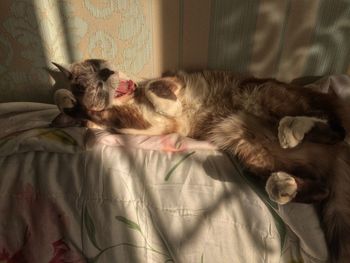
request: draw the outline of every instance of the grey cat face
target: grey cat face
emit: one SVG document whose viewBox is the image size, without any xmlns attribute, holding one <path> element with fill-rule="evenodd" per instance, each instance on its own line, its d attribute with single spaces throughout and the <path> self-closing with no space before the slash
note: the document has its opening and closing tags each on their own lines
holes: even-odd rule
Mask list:
<svg viewBox="0 0 350 263">
<path fill-rule="evenodd" d="M 69 70 L 59 65 L 54 63 L 66 76 L 69 79 L 71 92 L 73 93 L 79 104 L 89 110 L 98 111 L 103 110 L 111 104 L 113 99 L 115 89 L 119 82 L 118 75 L 112 68 L 112 67 L 107 61 L 98 59 L 90 59 L 72 65 Z"/>
</svg>

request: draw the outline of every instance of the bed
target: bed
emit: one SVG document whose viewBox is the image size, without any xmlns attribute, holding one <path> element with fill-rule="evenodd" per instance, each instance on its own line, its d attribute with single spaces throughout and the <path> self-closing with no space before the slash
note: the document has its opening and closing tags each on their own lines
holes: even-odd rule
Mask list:
<svg viewBox="0 0 350 263">
<path fill-rule="evenodd" d="M 350 23 L 349 4 L 345 1 L 300 1 L 182 0 L 175 1 L 153 0 L 58 1 L 52 0 L 2 0 L 0 11 L 0 59 L 0 157 L 0 262 L 132 262 L 174 262 L 195 263 L 232 262 L 246 263 L 275 262 L 290 263 L 327 262 L 327 251 L 323 234 L 314 207 L 294 203 L 281 207 L 269 201 L 262 188 L 256 185 L 235 158 L 218 151 L 211 145 L 172 134 L 164 137 L 122 136 L 76 127 L 58 129 L 50 127 L 50 123 L 58 113 L 56 106 L 51 104 L 54 90 L 64 87 L 52 72 L 51 78 L 45 68 L 53 61 L 67 64 L 86 58 L 102 58 L 110 60 L 121 70 L 136 77 L 147 78 L 158 76 L 165 70 L 210 68 L 249 72 L 258 77 L 274 77 L 287 82 L 298 76 L 349 73 L 349 27 L 343 26 Z M 332 90 L 346 102 L 350 99 L 349 78 L 343 75 L 335 75 L 324 79 L 313 87 L 325 92 Z"/>
<path fill-rule="evenodd" d="M 58 113 L 57 107 L 51 104 L 22 102 L 12 102 L 0 104 L 0 223 L 0 262 L 186 262 L 287 262 L 327 262 L 327 250 L 322 230 L 314 207 L 310 205 L 294 204 L 279 206 L 269 200 L 261 187 L 253 181 L 249 175 L 235 158 L 219 151 L 208 143 L 181 137 L 175 134 L 154 137 L 111 134 L 106 132 L 78 127 L 54 128 L 49 125 Z M 336 92 L 344 101 L 348 98 L 350 78 L 343 74 L 322 79 L 310 87 L 326 92 Z"/>
</svg>

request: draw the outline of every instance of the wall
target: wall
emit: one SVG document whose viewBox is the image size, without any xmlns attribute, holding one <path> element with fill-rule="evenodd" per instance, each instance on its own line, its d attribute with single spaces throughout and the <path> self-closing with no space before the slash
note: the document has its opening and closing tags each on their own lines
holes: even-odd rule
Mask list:
<svg viewBox="0 0 350 263">
<path fill-rule="evenodd" d="M 50 62 L 69 63 L 87 58 L 103 58 L 111 60 L 124 72 L 141 77 L 150 77 L 159 75 L 164 70 L 180 68 L 196 69 L 203 68 L 228 69 L 243 72 L 247 71 L 262 77 L 272 76 L 286 81 L 304 75 L 318 75 L 349 72 L 350 20 L 350 4 L 346 1 L 318 0 L 263 0 L 259 1 L 223 0 L 120 0 L 1 0 L 0 7 L 0 101 L 31 101 L 52 102 L 53 80 L 44 68 L 51 67 Z"/>
</svg>

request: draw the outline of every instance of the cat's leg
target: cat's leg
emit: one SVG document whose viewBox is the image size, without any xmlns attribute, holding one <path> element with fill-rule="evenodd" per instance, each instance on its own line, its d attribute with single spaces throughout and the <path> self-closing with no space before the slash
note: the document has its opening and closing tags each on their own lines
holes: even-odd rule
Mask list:
<svg viewBox="0 0 350 263">
<path fill-rule="evenodd" d="M 54 101 L 57 106 L 62 113 L 63 113 L 65 109 L 69 109 L 74 108 L 77 103 L 77 102 L 72 92 L 66 89 L 58 89 L 54 94 Z"/>
<path fill-rule="evenodd" d="M 315 203 L 319 202 L 327 198 L 329 194 L 329 191 L 325 183 L 311 178 L 302 178 L 294 176 L 285 172 L 280 171 L 271 174 L 266 183 L 265 189 L 269 196 L 269 198 L 279 204 L 285 204 L 290 202 Z"/>
<path fill-rule="evenodd" d="M 286 116 L 280 120 L 278 128 L 278 136 L 280 144 L 282 148 L 293 148 L 300 144 L 307 133 L 311 131 L 311 130 L 317 123 L 321 123 L 325 124 L 328 122 L 325 120 L 313 117 L 301 116 L 292 117 L 290 116 Z"/>
<path fill-rule="evenodd" d="M 268 194 L 270 199 L 280 204 L 285 204 L 293 200 L 294 197 L 296 196 L 298 187 L 296 181 L 292 176 L 287 173 L 283 172 L 276 172 L 271 174 L 271 175 L 268 179 L 265 186 L 265 189 Z"/>
<path fill-rule="evenodd" d="M 238 157 L 243 164 L 256 176 L 261 180 L 264 186 L 269 179 L 267 187 L 268 192 L 272 199 L 280 203 L 286 203 L 291 201 L 308 203 L 317 202 L 323 199 L 328 195 L 328 191 L 322 181 L 327 172 L 329 161 L 327 156 L 331 155 L 331 148 L 322 144 L 314 144 L 306 143 L 298 148 L 287 150 L 281 149 L 274 126 L 254 116 L 241 112 L 237 112 L 215 123 L 206 138 L 220 149 L 228 151 Z M 291 174 L 281 172 L 279 171 L 289 171 Z M 317 167 L 314 166 L 315 162 Z"/>
<path fill-rule="evenodd" d="M 64 89 L 58 89 L 54 94 L 54 101 L 61 113 L 52 121 L 51 126 L 54 127 L 64 127 L 81 126 L 93 129 L 99 129 L 104 130 L 104 127 L 95 123 L 91 121 L 86 119 L 86 114 L 79 109 L 78 104 L 76 99 L 70 90 Z"/>
<path fill-rule="evenodd" d="M 350 122 L 349 111 L 340 107 L 333 97 L 328 94 L 324 94 L 300 87 L 298 88 L 289 84 L 271 81 L 264 84 L 260 87 L 260 92 L 256 95 L 260 97 L 261 109 L 267 116 L 273 116 L 280 120 L 279 137 L 282 148 L 295 148 L 303 139 L 314 142 L 331 144 L 343 140 L 345 136 L 344 127 L 347 131 L 345 124 Z M 340 116 L 346 116 L 346 121 Z M 314 128 L 319 125 L 322 128 Z M 330 133 L 331 140 L 328 139 Z M 350 130 L 350 124 L 348 124 Z"/>
<path fill-rule="evenodd" d="M 50 126 L 60 128 L 64 127 L 81 126 L 81 122 L 77 119 L 72 117 L 65 113 L 65 110 L 69 110 L 74 109 L 75 105 L 76 107 L 77 102 L 73 94 L 69 90 L 65 89 L 58 89 L 54 94 L 54 101 L 58 108 L 60 112 L 51 123 Z"/>
</svg>

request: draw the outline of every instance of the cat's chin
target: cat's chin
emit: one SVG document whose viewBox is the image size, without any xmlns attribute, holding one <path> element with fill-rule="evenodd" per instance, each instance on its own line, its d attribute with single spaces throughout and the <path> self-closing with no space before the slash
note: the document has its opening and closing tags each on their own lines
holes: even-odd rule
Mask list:
<svg viewBox="0 0 350 263">
<path fill-rule="evenodd" d="M 99 101 L 93 101 L 95 102 L 88 104 L 90 105 L 84 104 L 81 100 L 80 103 L 81 105 L 86 106 L 84 107 L 90 111 L 94 111 L 97 112 L 105 110 L 111 106 L 112 106 L 112 104 L 110 98 L 106 97 L 106 98 Z"/>
<path fill-rule="evenodd" d="M 117 97 L 113 97 L 111 105 L 116 105 L 118 106 L 126 104 L 132 101 L 134 97 L 134 92 L 131 92 Z"/>
</svg>

